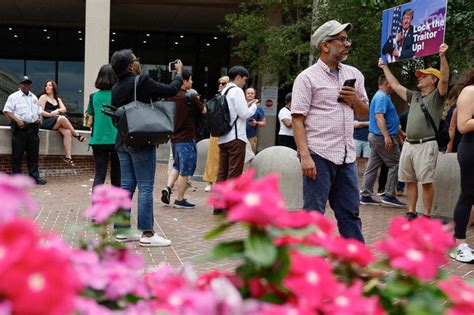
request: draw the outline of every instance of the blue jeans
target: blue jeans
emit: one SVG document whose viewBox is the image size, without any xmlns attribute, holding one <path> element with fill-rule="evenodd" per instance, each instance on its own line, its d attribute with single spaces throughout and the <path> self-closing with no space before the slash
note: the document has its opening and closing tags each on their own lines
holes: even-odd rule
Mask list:
<svg viewBox="0 0 474 315">
<path fill-rule="evenodd" d="M 315 181 L 305 176 L 303 178 L 303 192 L 304 204 L 303 208 L 308 211 L 312 211 L 316 210 L 324 214 L 327 201 L 328 201 L 335 214 L 340 235 L 346 238 L 352 238 L 364 242 L 364 238 L 361 229 L 362 224 L 359 215 L 359 193 L 356 167 L 355 163 L 337 165 L 323 158 L 316 154 L 310 154 L 316 165 L 317 175 Z"/>
<path fill-rule="evenodd" d="M 138 221 L 137 228 L 143 231 L 153 231 L 154 218 L 153 211 L 153 192 L 156 169 L 156 146 L 145 146 L 138 149 L 130 149 L 123 146 L 117 149 L 120 163 L 121 175 L 121 187 L 129 192 L 132 198 L 135 191 L 138 185 Z"/>
</svg>

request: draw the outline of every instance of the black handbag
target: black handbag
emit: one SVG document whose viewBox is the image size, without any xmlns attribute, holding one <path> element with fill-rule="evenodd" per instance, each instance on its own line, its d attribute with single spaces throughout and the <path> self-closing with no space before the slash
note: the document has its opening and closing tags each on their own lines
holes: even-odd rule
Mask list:
<svg viewBox="0 0 474 315">
<path fill-rule="evenodd" d="M 450 141 L 449 128 L 449 127 L 443 119 L 441 119 L 439 124 L 439 128 L 436 128 L 435 122 L 425 106 L 426 105 L 422 103 L 420 106 L 425 116 L 425 118 L 431 125 L 435 133 L 436 139 L 437 142 L 439 147 L 446 147 Z"/>
<path fill-rule="evenodd" d="M 118 130 L 121 134 L 125 145 L 132 147 L 147 145 L 157 145 L 167 143 L 174 131 L 174 119 L 176 111 L 176 106 L 175 102 L 162 100 L 153 102 L 150 98 L 150 103 L 144 103 L 137 100 L 137 87 L 139 76 L 136 75 L 134 87 L 134 101 L 118 108 L 115 112 L 116 124 Z"/>
</svg>

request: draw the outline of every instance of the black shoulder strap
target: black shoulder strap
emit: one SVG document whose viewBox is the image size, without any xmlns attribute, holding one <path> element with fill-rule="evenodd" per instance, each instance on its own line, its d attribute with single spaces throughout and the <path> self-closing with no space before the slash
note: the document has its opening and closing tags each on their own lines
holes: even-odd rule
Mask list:
<svg viewBox="0 0 474 315">
<path fill-rule="evenodd" d="M 232 126 L 234 126 L 235 130 L 235 139 L 239 138 L 238 137 L 237 129 L 237 125 L 236 123 L 239 117 L 237 114 L 236 118 L 233 123 Z M 230 92 L 228 91 L 236 86 L 232 86 L 228 88 L 224 94 L 224 97 L 226 97 L 228 92 Z"/>
<path fill-rule="evenodd" d="M 229 91 L 230 90 L 236 86 L 232 86 L 228 88 L 224 94 L 225 97 Z"/>
<path fill-rule="evenodd" d="M 426 119 L 431 125 L 434 131 L 436 136 L 438 135 L 438 130 L 436 126 L 435 122 L 434 122 L 432 117 L 428 111 L 424 103 L 423 102 L 420 106 L 424 114 Z"/>
<path fill-rule="evenodd" d="M 95 116 L 95 114 L 93 104 L 93 100 L 94 94 L 97 92 L 92 92 L 94 93 L 90 93 L 89 98 L 88 110 L 90 108 L 91 115 Z"/>
</svg>

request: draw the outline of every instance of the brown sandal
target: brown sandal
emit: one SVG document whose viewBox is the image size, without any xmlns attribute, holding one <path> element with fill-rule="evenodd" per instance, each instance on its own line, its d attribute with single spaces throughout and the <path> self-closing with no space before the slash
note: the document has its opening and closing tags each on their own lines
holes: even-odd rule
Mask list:
<svg viewBox="0 0 474 315">
<path fill-rule="evenodd" d="M 65 162 L 69 165 L 73 167 L 75 166 L 73 161 L 72 158 L 64 157 L 63 160 Z"/>
<path fill-rule="evenodd" d="M 76 138 L 79 142 L 83 142 L 85 141 L 85 137 L 79 134 L 76 136 L 73 137 Z"/>
</svg>

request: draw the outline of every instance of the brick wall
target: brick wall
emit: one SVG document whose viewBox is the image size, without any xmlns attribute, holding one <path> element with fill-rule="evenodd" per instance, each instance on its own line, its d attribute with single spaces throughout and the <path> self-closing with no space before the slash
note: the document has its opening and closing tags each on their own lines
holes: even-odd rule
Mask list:
<svg viewBox="0 0 474 315">
<path fill-rule="evenodd" d="M 62 160 L 63 156 L 61 155 L 39 155 L 39 170 L 41 175 L 46 177 L 55 176 L 85 175 L 94 175 L 94 165 L 92 156 L 73 156 L 74 165 L 76 166 L 72 167 Z M 11 161 L 11 155 L 0 155 L 0 172 L 5 172 L 10 173 L 12 168 Z M 26 156 L 24 156 L 22 166 L 23 173 L 27 174 L 26 160 Z"/>
</svg>

